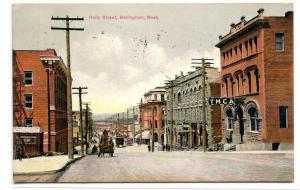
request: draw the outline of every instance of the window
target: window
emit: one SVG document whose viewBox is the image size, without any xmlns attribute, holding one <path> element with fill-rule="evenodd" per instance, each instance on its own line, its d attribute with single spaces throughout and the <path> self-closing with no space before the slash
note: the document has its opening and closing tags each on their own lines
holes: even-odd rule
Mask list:
<svg viewBox="0 0 300 190">
<path fill-rule="evenodd" d="M 32 94 L 24 94 L 25 102 L 25 106 L 24 104 L 25 108 L 27 108 L 31 109 L 33 107 L 32 100 Z"/>
<path fill-rule="evenodd" d="M 165 101 L 164 94 L 161 94 L 161 101 Z"/>
<path fill-rule="evenodd" d="M 254 37 L 255 51 L 256 53 L 258 49 L 257 44 L 257 37 Z"/>
<path fill-rule="evenodd" d="M 250 53 L 252 53 L 252 39 L 249 40 L 250 49 Z"/>
<path fill-rule="evenodd" d="M 226 97 L 228 97 L 228 81 L 229 80 L 225 79 L 225 83 L 226 93 Z"/>
<path fill-rule="evenodd" d="M 239 48 L 241 59 L 243 57 L 242 52 L 243 54 L 242 47 L 242 43 L 241 45 L 240 43 Z"/>
<path fill-rule="evenodd" d="M 245 42 L 246 55 L 247 57 L 248 55 L 248 41 Z"/>
<path fill-rule="evenodd" d="M 25 127 L 32 127 L 33 125 L 32 118 L 26 118 L 25 121 Z"/>
<path fill-rule="evenodd" d="M 252 86 L 251 79 L 251 73 L 249 72 L 247 73 L 248 81 L 248 87 L 249 91 L 248 91 L 250 95 L 251 93 Z"/>
<path fill-rule="evenodd" d="M 154 99 L 156 102 L 157 98 L 157 94 L 154 94 Z"/>
<path fill-rule="evenodd" d="M 279 106 L 279 110 L 280 122 L 280 128 L 287 128 L 288 126 L 288 107 L 286 106 Z"/>
<path fill-rule="evenodd" d="M 24 74 L 24 83 L 27 87 L 28 86 L 32 85 L 32 71 L 25 71 Z"/>
<path fill-rule="evenodd" d="M 253 132 L 257 132 L 259 131 L 258 122 L 257 123 L 258 119 L 258 115 L 257 111 L 255 107 L 251 107 L 251 109 L 250 107 L 248 111 L 249 117 L 249 122 L 250 130 Z"/>
<path fill-rule="evenodd" d="M 20 137 L 22 138 L 25 144 L 36 144 L 36 137 L 34 136 L 24 136 Z"/>
<path fill-rule="evenodd" d="M 226 112 L 226 125 L 228 130 L 234 129 L 233 128 L 233 117 L 232 110 L 231 109 L 227 109 Z"/>
<path fill-rule="evenodd" d="M 256 92 L 259 92 L 259 75 L 258 70 L 255 70 L 256 84 Z"/>
<path fill-rule="evenodd" d="M 276 33 L 275 36 L 275 41 L 276 51 L 284 51 L 284 34 L 282 33 Z"/>
<path fill-rule="evenodd" d="M 233 98 L 234 94 L 234 83 L 233 78 L 230 79 L 231 83 L 231 93 L 232 91 L 231 95 Z"/>
<path fill-rule="evenodd" d="M 181 94 L 179 92 L 178 97 L 178 103 L 181 103 Z"/>
<path fill-rule="evenodd" d="M 155 120 L 155 128 L 159 127 L 158 126 L 157 124 L 157 120 Z"/>
<path fill-rule="evenodd" d="M 236 76 L 237 84 L 237 90 L 236 88 L 237 95 L 241 94 L 239 93 L 240 85 L 239 75 Z"/>
</svg>

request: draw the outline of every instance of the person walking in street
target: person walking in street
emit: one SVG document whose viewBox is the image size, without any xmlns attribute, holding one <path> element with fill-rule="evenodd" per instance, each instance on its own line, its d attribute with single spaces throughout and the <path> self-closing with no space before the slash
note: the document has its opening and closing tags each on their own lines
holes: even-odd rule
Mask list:
<svg viewBox="0 0 300 190">
<path fill-rule="evenodd" d="M 150 152 L 150 148 L 151 148 L 149 143 L 148 146 L 148 152 Z"/>
</svg>

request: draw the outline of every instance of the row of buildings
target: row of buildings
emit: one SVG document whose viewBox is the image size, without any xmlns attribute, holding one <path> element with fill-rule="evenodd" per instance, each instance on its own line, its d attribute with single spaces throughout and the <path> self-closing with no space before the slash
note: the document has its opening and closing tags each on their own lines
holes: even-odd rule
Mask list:
<svg viewBox="0 0 300 190">
<path fill-rule="evenodd" d="M 208 147 L 212 147 L 218 143 L 231 143 L 236 144 L 238 150 L 266 150 L 293 149 L 294 110 L 293 71 L 293 12 L 286 12 L 285 16 L 264 16 L 264 10 L 259 8 L 257 16 L 247 21 L 243 16 L 239 22 L 230 24 L 229 33 L 223 36 L 219 36 L 219 41 L 215 46 L 220 49 L 220 71 L 216 68 L 210 67 L 206 68 L 206 82 L 205 89 L 206 97 L 230 98 L 243 100 L 232 104 L 220 105 L 210 105 L 207 98 L 203 105 L 202 100 L 202 75 L 200 69 L 190 72 L 185 75 L 182 72 L 170 81 L 169 85 L 155 88 L 146 93 L 139 106 L 139 120 L 140 128 L 139 132 L 141 141 L 147 144 L 152 139 L 156 142 L 167 144 L 171 144 L 175 147 L 198 147 L 202 145 L 202 106 L 206 106 L 206 127 Z"/>
<path fill-rule="evenodd" d="M 61 57 L 59 57 L 54 49 L 48 49 L 44 50 L 13 50 L 13 127 L 14 149 L 14 155 L 16 150 L 15 142 L 17 137 L 21 138 L 24 142 L 25 156 L 35 156 L 44 154 L 48 152 L 56 152 L 67 153 L 67 142 L 68 138 L 67 119 L 67 69 Z M 78 112 L 73 112 L 74 132 L 75 142 L 78 142 L 78 127 L 84 125 L 79 122 Z M 89 130 L 91 131 L 92 122 L 89 123 Z M 91 112 L 89 111 L 89 117 L 91 122 Z M 86 117 L 83 117 L 83 124 Z"/>
</svg>

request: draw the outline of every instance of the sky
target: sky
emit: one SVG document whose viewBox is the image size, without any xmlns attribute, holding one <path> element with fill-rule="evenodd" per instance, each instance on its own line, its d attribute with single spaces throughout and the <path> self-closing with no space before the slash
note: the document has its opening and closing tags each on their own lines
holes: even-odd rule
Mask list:
<svg viewBox="0 0 300 190">
<path fill-rule="evenodd" d="M 242 15 L 248 20 L 257 15 L 258 8 L 265 8 L 264 16 L 284 16 L 285 12 L 293 10 L 293 4 L 85 4 L 69 5 L 63 4 L 58 5 L 52 4 L 18 4 L 13 6 L 12 16 L 13 50 L 44 50 L 48 48 L 54 48 L 59 56 L 61 56 L 66 64 L 66 47 L 65 32 L 51 30 L 51 26 L 64 27 L 65 23 L 61 21 L 51 21 L 52 16 L 84 17 L 85 21 L 74 21 L 70 23 L 70 27 L 83 27 L 85 31 L 71 31 L 71 63 L 73 86 L 88 86 L 87 95 L 83 95 L 83 101 L 90 102 L 93 113 L 109 113 L 122 112 L 131 106 L 138 105 L 144 93 L 158 86 L 163 86 L 165 80 L 172 79 L 182 71 L 186 73 L 191 70 L 191 58 L 214 58 L 214 67 L 219 67 L 220 62 L 219 55 L 219 49 L 214 46 L 219 42 L 218 36 L 227 34 L 230 29 L 230 24 L 239 22 Z M 78 97 L 73 94 L 73 109 L 78 109 Z M 119 19 L 121 17 L 132 16 L 125 19 Z"/>
</svg>

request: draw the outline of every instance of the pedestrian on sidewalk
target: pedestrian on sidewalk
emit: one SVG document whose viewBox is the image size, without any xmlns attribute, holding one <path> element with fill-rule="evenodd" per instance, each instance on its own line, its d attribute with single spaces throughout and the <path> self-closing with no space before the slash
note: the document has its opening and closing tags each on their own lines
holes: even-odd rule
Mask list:
<svg viewBox="0 0 300 190">
<path fill-rule="evenodd" d="M 150 148 L 151 148 L 149 143 L 148 146 L 148 152 L 150 152 Z"/>
</svg>

